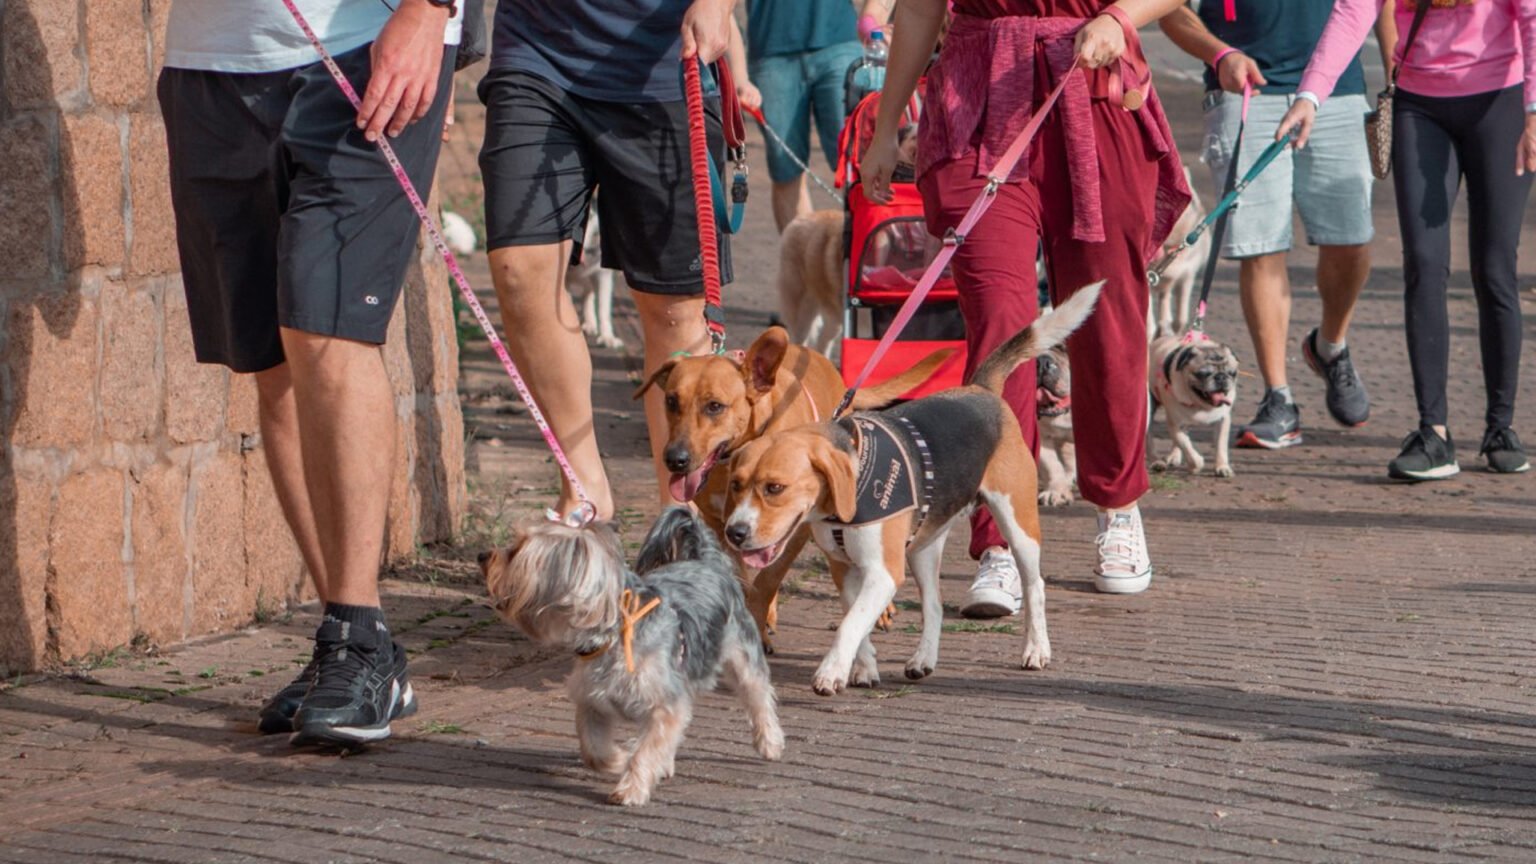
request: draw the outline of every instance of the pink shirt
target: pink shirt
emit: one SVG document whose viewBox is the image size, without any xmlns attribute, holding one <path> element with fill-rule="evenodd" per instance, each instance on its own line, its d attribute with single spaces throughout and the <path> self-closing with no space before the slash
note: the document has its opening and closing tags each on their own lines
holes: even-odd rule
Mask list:
<svg viewBox="0 0 1536 864">
<path fill-rule="evenodd" d="M 1432 97 L 1462 96 L 1499 90 L 1523 81 L 1525 104 L 1536 102 L 1536 0 L 1461 0 L 1456 5 L 1443 8 L 1435 6 L 1427 12 L 1407 62 L 1403 64 L 1397 85 L 1412 93 Z M 1350 60 L 1356 55 L 1376 21 L 1383 0 L 1338 0 L 1302 77 L 1298 91 L 1309 91 L 1325 101 Z M 1394 59 L 1401 62 L 1415 10 L 1412 0 L 1399 0 L 1394 13 L 1399 37 Z"/>
</svg>

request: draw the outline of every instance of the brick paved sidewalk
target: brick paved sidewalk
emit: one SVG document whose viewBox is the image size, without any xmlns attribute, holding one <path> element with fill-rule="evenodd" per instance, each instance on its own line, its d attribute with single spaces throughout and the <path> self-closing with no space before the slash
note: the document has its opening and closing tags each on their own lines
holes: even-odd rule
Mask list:
<svg viewBox="0 0 1536 864">
<path fill-rule="evenodd" d="M 1158 578 L 1144 596 L 1102 597 L 1090 588 L 1092 509 L 1080 504 L 1045 516 L 1047 600 L 1056 660 L 1043 673 L 1016 670 L 1019 634 L 951 619 L 936 674 L 914 685 L 900 680 L 900 662 L 915 645 L 916 611 L 903 610 L 892 632 L 877 635 L 885 686 L 824 700 L 811 694 L 808 679 L 830 640 L 838 603 L 811 555 L 783 606 L 773 670 L 789 744 L 782 764 L 757 761 L 738 710 L 723 694 L 705 698 L 672 778 L 648 808 L 629 812 L 604 805 L 607 784 L 579 765 L 561 681 L 570 658 L 538 650 L 484 609 L 464 550 L 446 550 L 387 583 L 385 602 L 396 632 L 409 650 L 422 710 L 373 751 L 346 759 L 305 752 L 254 734 L 254 708 L 303 663 L 314 610 L 228 637 L 149 655 L 122 653 L 67 675 L 21 679 L 0 692 L 0 861 L 794 860 L 1103 859 L 1349 861 L 1532 860 L 1536 855 L 1536 722 L 1533 633 L 1536 604 L 1536 480 L 1468 472 L 1447 484 L 1388 486 L 1383 471 L 1411 417 L 1390 190 L 1378 190 L 1378 262 L 1350 340 L 1377 407 L 1369 428 L 1342 432 L 1323 421 L 1320 384 L 1292 357 L 1309 444 L 1281 453 L 1236 452 L 1236 479 L 1163 478 L 1145 504 Z M 467 530 L 480 539 L 547 504 L 555 472 L 484 351 L 468 360 L 477 516 Z M 626 537 L 635 541 L 654 512 L 640 411 L 628 398 L 637 361 L 631 352 L 597 352 L 600 437 L 625 496 Z M 1454 428 L 1469 466 L 1482 412 L 1473 309 L 1463 256 L 1453 272 Z M 727 296 L 736 340 L 752 337 L 772 296 L 773 236 L 765 206 L 754 208 L 737 257 L 743 282 Z M 1186 155 L 1200 143 L 1193 88 L 1171 81 L 1164 89 Z M 1227 267 L 1211 328 L 1251 358 Z M 1306 254 L 1296 255 L 1296 338 L 1317 316 Z M 969 578 L 958 537 L 944 569 L 946 597 L 957 601 Z M 1528 386 L 1517 426 L 1536 439 L 1536 413 Z M 1251 412 L 1258 382 L 1245 378 L 1238 413 Z M 1536 322 L 1536 294 L 1524 291 L 1528 322 Z"/>
</svg>

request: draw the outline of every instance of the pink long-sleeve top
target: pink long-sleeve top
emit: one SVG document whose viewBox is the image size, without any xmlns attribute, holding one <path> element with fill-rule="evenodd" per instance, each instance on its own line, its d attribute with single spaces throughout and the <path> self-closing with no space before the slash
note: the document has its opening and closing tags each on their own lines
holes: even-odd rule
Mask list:
<svg viewBox="0 0 1536 864">
<path fill-rule="evenodd" d="M 1397 84 L 1410 93 L 1433 97 L 1463 96 L 1498 90 L 1523 82 L 1525 104 L 1536 102 L 1536 0 L 1439 0 L 1427 13 L 1406 63 L 1401 61 L 1416 7 L 1414 0 L 1399 0 L 1393 13 L 1399 36 L 1394 60 L 1402 64 Z M 1351 59 L 1356 55 L 1379 15 L 1384 0 L 1338 0 L 1302 77 L 1298 91 L 1309 91 L 1324 101 Z"/>
</svg>

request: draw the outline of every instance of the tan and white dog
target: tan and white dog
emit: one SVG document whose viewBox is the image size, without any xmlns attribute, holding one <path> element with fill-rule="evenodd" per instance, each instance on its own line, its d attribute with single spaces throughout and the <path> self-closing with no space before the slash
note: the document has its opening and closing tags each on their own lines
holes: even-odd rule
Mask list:
<svg viewBox="0 0 1536 864">
<path fill-rule="evenodd" d="M 781 238 L 778 282 L 780 313 L 792 342 L 831 357 L 837 345 L 842 328 L 842 279 L 845 214 L 840 210 L 820 210 L 798 217 L 786 226 Z"/>
<path fill-rule="evenodd" d="M 1212 253 L 1211 235 L 1208 231 L 1202 233 L 1197 242 L 1180 254 L 1168 267 L 1157 284 L 1151 287 L 1156 309 L 1155 333 L 1149 332 L 1149 339 L 1180 334 L 1189 326 L 1192 290 Z M 1164 253 L 1170 252 L 1191 233 L 1207 213 L 1194 187 L 1190 170 L 1186 164 L 1183 169 L 1192 194 L 1191 201 L 1174 226 L 1164 245 Z"/>
<path fill-rule="evenodd" d="M 1187 430 L 1193 426 L 1219 424 L 1216 436 L 1215 474 L 1224 478 L 1233 476 L 1229 455 L 1232 422 L 1231 413 L 1237 396 L 1238 360 L 1230 348 L 1199 334 L 1188 340 L 1178 336 L 1159 337 L 1150 345 L 1148 363 L 1149 385 L 1154 398 L 1162 408 L 1173 445 L 1167 456 L 1152 463 L 1154 472 L 1179 467 L 1187 457 L 1191 473 L 1199 473 L 1206 462 L 1194 447 Z"/>
<path fill-rule="evenodd" d="M 969 384 L 879 411 L 856 412 L 836 422 L 812 424 L 765 435 L 739 449 L 731 461 L 724 536 L 750 567 L 765 567 L 779 559 L 806 525 L 827 559 L 846 610 L 833 644 L 813 678 L 814 691 L 832 696 L 848 685 L 872 686 L 880 681 L 870 634 L 910 567 L 918 584 L 922 605 L 922 628 L 918 648 L 905 665 L 905 675 L 913 680 L 930 674 L 936 666 L 943 613 L 939 587 L 939 566 L 949 529 L 978 503 L 988 507 L 1009 547 L 1023 580 L 1024 640 L 1021 665 L 1028 670 L 1045 667 L 1051 656 L 1045 616 L 1035 467 L 1016 419 L 999 394 L 1010 372 L 1071 334 L 1091 312 L 1103 283 L 1087 286 L 994 351 L 979 366 Z"/>
<path fill-rule="evenodd" d="M 1064 346 L 1058 345 L 1036 358 L 1037 389 L 1036 394 L 1036 413 L 1040 442 L 1039 468 L 1041 477 L 1041 487 L 1038 498 L 1040 504 L 1047 506 L 1064 506 L 1073 503 L 1077 475 L 1070 400 L 1071 384 L 1070 362 Z"/>
</svg>

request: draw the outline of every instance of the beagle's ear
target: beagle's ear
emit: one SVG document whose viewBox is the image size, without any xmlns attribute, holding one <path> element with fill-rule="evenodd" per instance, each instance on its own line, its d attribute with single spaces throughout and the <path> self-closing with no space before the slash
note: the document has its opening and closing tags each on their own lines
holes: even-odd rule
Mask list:
<svg viewBox="0 0 1536 864">
<path fill-rule="evenodd" d="M 789 343 L 787 332 L 783 327 L 773 326 L 764 331 L 747 350 L 744 363 L 744 377 L 751 395 L 755 397 L 772 390 L 777 372 L 786 354 Z"/>
<path fill-rule="evenodd" d="M 826 495 L 830 500 L 832 513 L 841 521 L 847 522 L 856 515 L 856 483 L 854 458 L 827 439 L 818 435 L 809 455 L 809 460 L 816 471 L 824 478 Z"/>
<path fill-rule="evenodd" d="M 670 373 L 675 367 L 680 358 L 672 357 L 663 362 L 636 391 L 632 398 L 638 401 L 654 385 L 664 389 Z"/>
</svg>

